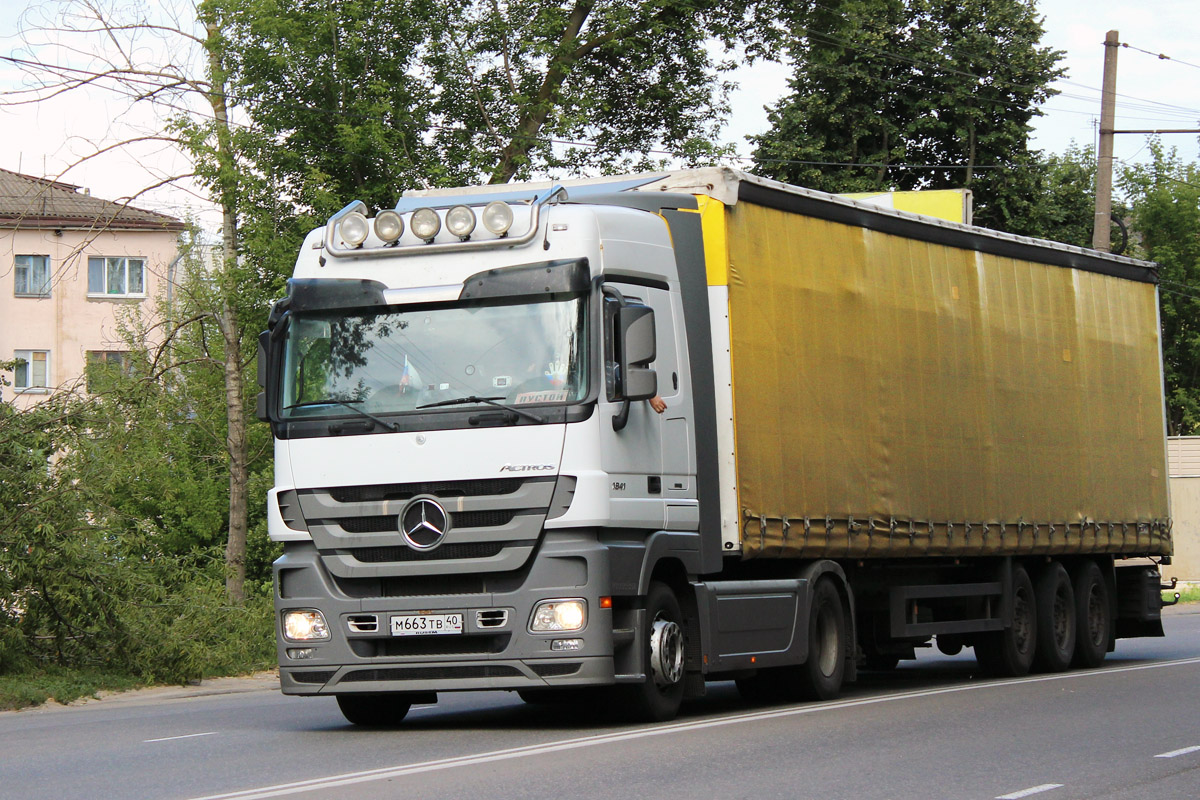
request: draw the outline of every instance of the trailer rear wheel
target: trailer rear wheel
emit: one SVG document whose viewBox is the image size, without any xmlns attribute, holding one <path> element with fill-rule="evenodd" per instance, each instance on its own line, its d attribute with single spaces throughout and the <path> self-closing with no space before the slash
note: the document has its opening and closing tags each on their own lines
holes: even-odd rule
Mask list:
<svg viewBox="0 0 1200 800">
<path fill-rule="evenodd" d="M 818 581 L 813 594 L 808 626 L 809 646 L 807 661 L 795 669 L 798 673 L 796 687 L 802 696 L 809 699 L 826 700 L 836 697 L 840 691 L 844 677 L 846 644 L 846 620 L 841 596 L 832 581 L 827 578 Z"/>
<path fill-rule="evenodd" d="M 1038 576 L 1035 589 L 1038 624 L 1034 666 L 1038 671 L 1049 672 L 1065 671 L 1070 665 L 1076 647 L 1076 604 L 1069 576 L 1060 562 L 1055 561 L 1046 566 Z"/>
<path fill-rule="evenodd" d="M 1037 643 L 1037 607 L 1033 585 L 1024 567 L 1016 566 L 1012 572 L 1012 591 L 1013 617 L 1011 626 L 1006 629 L 982 635 L 974 645 L 977 660 L 985 672 L 1001 677 L 1018 677 L 1027 674 L 1032 666 Z"/>
<path fill-rule="evenodd" d="M 1105 658 L 1111 633 L 1111 619 L 1108 586 L 1098 565 L 1090 559 L 1082 563 L 1074 577 L 1073 586 L 1075 601 L 1077 628 L 1073 663 L 1077 666 L 1089 668 L 1098 666 Z"/>
<path fill-rule="evenodd" d="M 645 653 L 643 663 L 646 680 L 638 684 L 624 687 L 630 713 L 637 719 L 651 721 L 665 721 L 675 718 L 680 707 L 684 691 L 684 622 L 679 602 L 671 588 L 662 582 L 652 581 L 649 587 L 646 610 L 647 630 L 642 633 Z"/>
<path fill-rule="evenodd" d="M 392 694 L 340 694 L 335 696 L 340 710 L 347 721 L 353 724 L 368 727 L 383 727 L 396 724 L 403 720 L 412 706 L 405 696 Z"/>
</svg>

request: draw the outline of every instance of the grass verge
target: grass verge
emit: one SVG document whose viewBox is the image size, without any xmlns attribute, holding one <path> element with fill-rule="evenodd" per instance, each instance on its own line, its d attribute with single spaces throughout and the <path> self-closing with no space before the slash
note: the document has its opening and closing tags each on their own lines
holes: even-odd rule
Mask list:
<svg viewBox="0 0 1200 800">
<path fill-rule="evenodd" d="M 1181 586 L 1177 590 L 1180 594 L 1180 603 L 1193 603 L 1200 602 L 1200 586 L 1194 585 L 1185 587 Z M 1164 603 L 1169 602 L 1173 599 L 1174 592 L 1163 592 L 1163 599 Z"/>
<path fill-rule="evenodd" d="M 94 697 L 99 691 L 122 691 L 141 687 L 145 683 L 132 676 L 99 670 L 57 668 L 50 668 L 37 671 L 0 675 L 0 710 L 10 710 L 39 705 L 51 699 L 66 704 L 82 697 Z"/>
</svg>

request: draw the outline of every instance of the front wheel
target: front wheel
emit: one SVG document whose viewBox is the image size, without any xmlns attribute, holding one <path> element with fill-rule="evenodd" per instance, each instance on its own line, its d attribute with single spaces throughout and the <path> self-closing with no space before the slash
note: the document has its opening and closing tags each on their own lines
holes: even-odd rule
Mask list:
<svg viewBox="0 0 1200 800">
<path fill-rule="evenodd" d="M 404 719 L 411 707 L 411 703 L 404 695 L 388 694 L 340 694 L 335 696 L 340 710 L 347 721 L 353 724 L 366 727 L 383 727 L 397 724 Z"/>
<path fill-rule="evenodd" d="M 679 602 L 670 587 L 658 581 L 652 581 L 647 595 L 646 628 L 642 633 L 644 651 L 643 666 L 646 678 L 641 684 L 625 687 L 631 715 L 640 720 L 653 721 L 668 721 L 676 716 L 682 702 L 684 687 L 684 622 Z"/>
</svg>

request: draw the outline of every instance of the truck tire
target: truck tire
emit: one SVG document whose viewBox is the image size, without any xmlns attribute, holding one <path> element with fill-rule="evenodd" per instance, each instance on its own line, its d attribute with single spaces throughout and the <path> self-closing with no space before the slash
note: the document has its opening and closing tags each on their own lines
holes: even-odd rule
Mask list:
<svg viewBox="0 0 1200 800">
<path fill-rule="evenodd" d="M 622 687 L 630 716 L 642 721 L 665 721 L 673 719 L 678 713 L 684 693 L 684 622 L 679 602 L 671 588 L 662 582 L 651 581 L 647 596 L 646 617 L 646 630 L 642 632 L 644 648 L 643 664 L 646 680 L 639 684 Z"/>
<path fill-rule="evenodd" d="M 404 719 L 412 705 L 404 695 L 390 694 L 340 694 L 335 696 L 340 710 L 347 721 L 355 725 L 367 727 L 384 727 L 397 724 Z"/>
<path fill-rule="evenodd" d="M 1060 672 L 1069 668 L 1076 646 L 1076 605 L 1070 578 L 1060 562 L 1054 560 L 1039 573 L 1035 588 L 1037 611 L 1037 643 L 1033 667 L 1040 672 Z"/>
<path fill-rule="evenodd" d="M 1091 668 L 1098 666 L 1105 658 L 1112 629 L 1108 587 L 1100 568 L 1095 561 L 1088 559 L 1080 564 L 1073 581 L 1077 627 L 1073 664 L 1078 667 Z"/>
<path fill-rule="evenodd" d="M 985 673 L 1000 677 L 1018 677 L 1027 674 L 1032 666 L 1037 644 L 1037 605 L 1033 585 L 1025 569 L 1016 565 L 1012 572 L 1012 590 L 1013 618 L 1011 626 L 1003 630 L 981 635 L 974 644 L 976 659 Z"/>
<path fill-rule="evenodd" d="M 826 578 L 818 581 L 814 590 L 809 614 L 808 635 L 809 646 L 807 661 L 796 668 L 797 676 L 796 687 L 802 698 L 814 700 L 829 700 L 839 695 L 844 676 L 847 631 L 844 608 L 840 594 L 832 581 Z"/>
</svg>

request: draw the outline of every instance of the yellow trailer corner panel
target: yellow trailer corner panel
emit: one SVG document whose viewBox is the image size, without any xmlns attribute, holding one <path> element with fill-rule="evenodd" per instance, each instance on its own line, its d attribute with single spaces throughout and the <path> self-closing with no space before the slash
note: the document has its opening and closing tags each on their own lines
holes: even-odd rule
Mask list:
<svg viewBox="0 0 1200 800">
<path fill-rule="evenodd" d="M 1059 553 L 1170 553 L 1156 287 L 1151 283 L 953 247 L 740 201 L 725 210 L 738 501 L 744 557 L 891 556 Z"/>
</svg>

